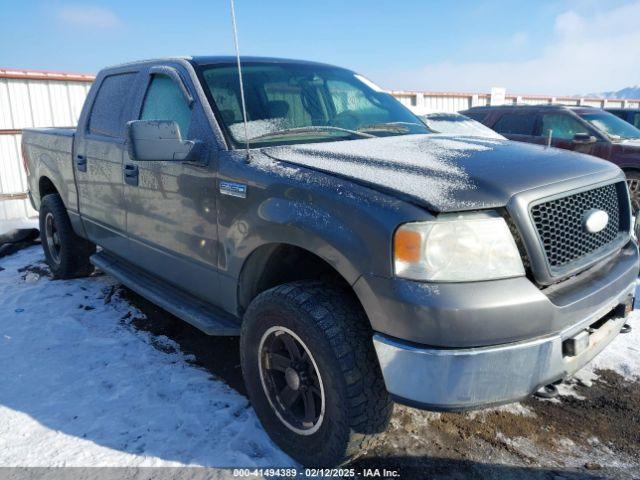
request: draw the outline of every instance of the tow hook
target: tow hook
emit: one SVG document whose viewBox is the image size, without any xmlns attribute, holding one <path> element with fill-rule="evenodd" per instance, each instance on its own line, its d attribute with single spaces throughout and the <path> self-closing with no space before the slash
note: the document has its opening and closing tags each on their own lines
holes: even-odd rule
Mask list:
<svg viewBox="0 0 640 480">
<path fill-rule="evenodd" d="M 632 330 L 632 329 L 631 325 L 627 324 L 624 324 L 620 331 L 621 334 L 627 334 L 631 332 Z"/>
<path fill-rule="evenodd" d="M 534 395 L 541 398 L 549 399 L 556 398 L 559 394 L 558 388 L 557 388 L 556 384 L 550 384 L 543 387 L 536 391 Z"/>
</svg>

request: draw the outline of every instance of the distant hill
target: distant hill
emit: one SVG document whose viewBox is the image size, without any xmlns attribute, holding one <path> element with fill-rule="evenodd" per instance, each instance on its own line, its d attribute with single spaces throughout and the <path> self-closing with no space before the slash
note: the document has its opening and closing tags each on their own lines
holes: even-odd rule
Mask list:
<svg viewBox="0 0 640 480">
<path fill-rule="evenodd" d="M 640 99 L 640 85 L 636 85 L 636 86 L 624 88 L 620 90 L 616 91 L 597 93 L 585 95 L 588 97 L 600 98 L 615 99 Z"/>
</svg>

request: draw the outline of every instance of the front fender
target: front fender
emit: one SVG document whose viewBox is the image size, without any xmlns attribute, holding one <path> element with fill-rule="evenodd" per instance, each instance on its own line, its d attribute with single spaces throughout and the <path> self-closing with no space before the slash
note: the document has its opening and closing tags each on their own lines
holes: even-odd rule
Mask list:
<svg viewBox="0 0 640 480">
<path fill-rule="evenodd" d="M 270 244 L 283 244 L 295 246 L 306 250 L 320 257 L 338 271 L 346 281 L 353 285 L 365 268 L 367 272 L 374 264 L 366 260 L 373 257 L 372 249 L 377 242 L 368 242 L 348 224 L 316 206 L 280 198 L 269 198 L 260 204 L 257 209 L 238 219 L 230 226 L 223 250 L 226 254 L 226 267 L 231 276 L 238 278 L 246 260 L 259 247 Z M 382 252 L 386 257 L 387 251 Z"/>
<path fill-rule="evenodd" d="M 234 175 L 225 175 L 221 180 L 248 184 L 246 199 L 221 195 L 219 205 L 220 271 L 232 278 L 239 278 L 245 260 L 260 246 L 279 243 L 297 246 L 322 258 L 352 284 L 364 273 L 386 277 L 392 274 L 391 255 L 393 234 L 400 223 L 425 220 L 433 217 L 423 209 L 393 197 L 336 177 L 308 169 L 259 168 L 255 164 L 230 161 L 225 166 L 233 167 Z"/>
</svg>

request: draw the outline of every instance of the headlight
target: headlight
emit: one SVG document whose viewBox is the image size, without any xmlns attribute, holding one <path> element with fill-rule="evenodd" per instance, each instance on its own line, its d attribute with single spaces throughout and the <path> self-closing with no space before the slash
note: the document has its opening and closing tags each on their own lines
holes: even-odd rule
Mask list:
<svg viewBox="0 0 640 480">
<path fill-rule="evenodd" d="M 524 269 L 520 255 L 512 234 L 503 218 L 494 212 L 488 213 L 483 212 L 467 214 L 447 214 L 438 216 L 434 221 L 410 223 L 400 226 L 394 236 L 394 263 L 396 275 L 403 278 L 426 281 L 463 282 L 505 278 L 525 275 Z"/>
</svg>

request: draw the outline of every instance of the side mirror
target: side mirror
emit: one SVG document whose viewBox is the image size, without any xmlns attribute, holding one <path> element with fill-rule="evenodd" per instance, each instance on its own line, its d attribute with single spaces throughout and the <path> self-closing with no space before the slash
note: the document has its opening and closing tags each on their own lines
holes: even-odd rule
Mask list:
<svg viewBox="0 0 640 480">
<path fill-rule="evenodd" d="M 127 122 L 126 137 L 128 153 L 132 159 L 139 161 L 188 161 L 196 157 L 202 144 L 197 141 L 182 140 L 179 126 L 175 121 L 161 120 L 136 120 Z"/>
<path fill-rule="evenodd" d="M 597 141 L 596 137 L 593 136 L 587 133 L 578 133 L 574 135 L 573 139 L 573 143 L 576 144 L 589 144 L 596 143 Z"/>
</svg>

